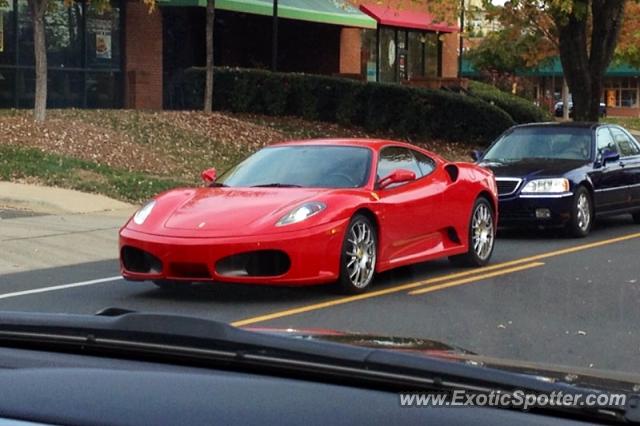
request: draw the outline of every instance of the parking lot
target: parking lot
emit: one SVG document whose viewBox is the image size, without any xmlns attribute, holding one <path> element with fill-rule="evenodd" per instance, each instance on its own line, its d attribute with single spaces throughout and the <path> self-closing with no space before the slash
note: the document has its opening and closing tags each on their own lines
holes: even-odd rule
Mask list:
<svg viewBox="0 0 640 426">
<path fill-rule="evenodd" d="M 356 296 L 342 296 L 326 286 L 302 288 L 281 288 L 225 284 L 203 285 L 177 292 L 162 291 L 149 282 L 127 283 L 119 277 L 116 245 L 118 228 L 123 219 L 117 216 L 37 215 L 4 209 L 0 212 L 3 248 L 15 256 L 0 267 L 0 310 L 11 310 L 92 314 L 106 307 L 200 316 L 227 322 L 240 326 L 263 327 L 321 328 L 387 335 L 422 337 L 449 343 L 480 354 L 520 360 L 639 372 L 640 280 L 637 263 L 640 240 L 640 229 L 627 215 L 601 220 L 587 239 L 569 239 L 553 231 L 500 231 L 491 265 L 481 269 L 456 268 L 443 260 L 398 269 L 379 275 L 368 293 Z M 29 262 L 29 255 L 40 262 Z"/>
</svg>

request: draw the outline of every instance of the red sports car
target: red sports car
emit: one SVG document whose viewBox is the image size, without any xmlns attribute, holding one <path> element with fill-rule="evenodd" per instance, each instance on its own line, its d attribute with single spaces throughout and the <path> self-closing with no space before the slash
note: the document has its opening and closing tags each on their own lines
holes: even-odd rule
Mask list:
<svg viewBox="0 0 640 426">
<path fill-rule="evenodd" d="M 213 169 L 202 172 L 206 187 L 175 189 L 161 194 L 140 209 L 120 231 L 121 273 L 127 280 L 151 280 L 161 287 L 175 287 L 193 281 L 216 281 L 276 285 L 307 285 L 336 282 L 345 293 L 364 292 L 371 283 L 375 272 L 446 256 L 458 262 L 481 267 L 488 262 L 493 251 L 497 216 L 497 193 L 493 172 L 468 163 L 451 163 L 430 152 L 406 143 L 382 140 L 339 139 L 281 143 L 267 147 L 255 153 L 217 178 Z"/>
</svg>

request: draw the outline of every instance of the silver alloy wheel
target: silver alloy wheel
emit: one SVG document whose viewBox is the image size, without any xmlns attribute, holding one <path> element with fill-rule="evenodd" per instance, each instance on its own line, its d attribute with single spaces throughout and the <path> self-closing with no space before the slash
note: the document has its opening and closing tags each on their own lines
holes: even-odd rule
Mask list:
<svg viewBox="0 0 640 426">
<path fill-rule="evenodd" d="M 494 224 L 490 208 L 484 203 L 479 203 L 476 208 L 473 214 L 472 225 L 472 237 L 473 249 L 476 255 L 483 261 L 488 258 L 492 251 L 494 240 Z"/>
<path fill-rule="evenodd" d="M 590 203 L 587 195 L 583 192 L 579 194 L 577 203 L 576 216 L 576 222 L 579 229 L 584 232 L 588 230 L 591 220 L 591 212 Z"/>
<path fill-rule="evenodd" d="M 350 227 L 347 241 L 346 250 L 347 262 L 346 267 L 350 282 L 356 288 L 361 289 L 367 286 L 370 282 L 374 273 L 376 261 L 376 244 L 374 235 L 370 225 L 366 222 L 356 221 Z"/>
</svg>

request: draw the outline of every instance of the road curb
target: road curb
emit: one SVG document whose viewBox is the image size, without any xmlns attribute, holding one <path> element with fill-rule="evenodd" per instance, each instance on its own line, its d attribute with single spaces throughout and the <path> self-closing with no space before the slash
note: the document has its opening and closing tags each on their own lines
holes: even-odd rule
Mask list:
<svg viewBox="0 0 640 426">
<path fill-rule="evenodd" d="M 117 212 L 130 213 L 136 208 L 134 205 L 112 199 L 102 195 L 86 193 L 67 189 L 9 182 L 0 182 L 0 205 L 44 213 L 55 214 L 72 213 L 77 214 Z"/>
</svg>

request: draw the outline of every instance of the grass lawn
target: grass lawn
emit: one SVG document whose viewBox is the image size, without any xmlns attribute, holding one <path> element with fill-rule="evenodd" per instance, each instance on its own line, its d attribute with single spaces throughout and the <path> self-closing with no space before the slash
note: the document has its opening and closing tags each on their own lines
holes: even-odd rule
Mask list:
<svg viewBox="0 0 640 426">
<path fill-rule="evenodd" d="M 163 190 L 178 186 L 200 185 L 200 171 L 213 166 L 222 171 L 264 146 L 281 141 L 325 137 L 363 137 L 394 138 L 388 134 L 370 134 L 361 129 L 341 127 L 335 124 L 307 121 L 298 118 L 219 113 L 207 114 L 191 111 L 150 112 L 130 110 L 49 110 L 46 124 L 39 126 L 33 122 L 30 110 L 0 110 L 0 180 L 36 183 L 98 193 L 125 201 L 140 202 Z M 451 160 L 467 160 L 468 145 L 435 141 L 410 141 L 438 153 Z"/>
<path fill-rule="evenodd" d="M 640 118 L 636 117 L 606 117 L 601 121 L 622 126 L 630 130 L 640 131 Z"/>
</svg>

